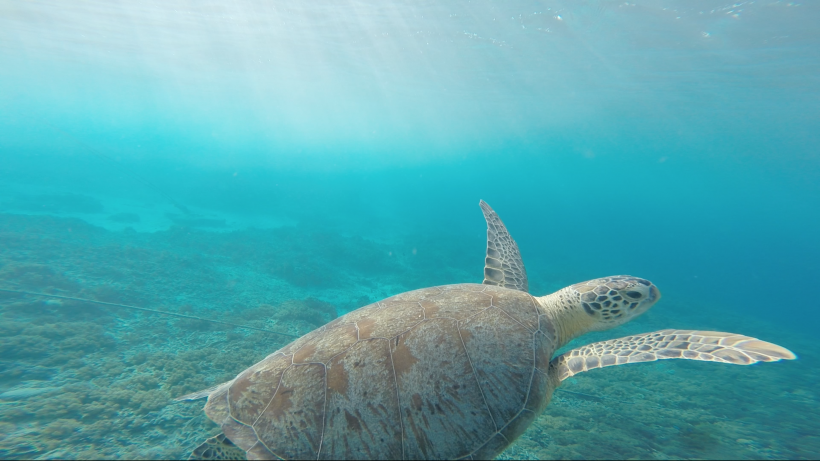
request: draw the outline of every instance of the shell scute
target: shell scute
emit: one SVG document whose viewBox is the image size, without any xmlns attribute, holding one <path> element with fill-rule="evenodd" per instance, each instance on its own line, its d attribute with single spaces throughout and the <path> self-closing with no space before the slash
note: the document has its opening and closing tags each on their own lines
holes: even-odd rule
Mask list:
<svg viewBox="0 0 820 461">
<path fill-rule="evenodd" d="M 412 459 L 443 458 L 448 459 L 466 456 L 491 436 L 494 426 L 461 340 L 456 322 L 450 319 L 433 319 L 419 325 L 410 331 L 399 336 L 395 342 L 391 342 L 401 413 L 401 421 L 404 437 L 404 457 Z"/>
<path fill-rule="evenodd" d="M 493 459 L 497 454 L 505 449 L 510 443 L 501 433 L 495 433 L 491 438 L 472 454 L 472 459 L 478 459 L 482 460 L 489 459 Z"/>
<path fill-rule="evenodd" d="M 399 420 L 399 408 L 389 344 L 387 339 L 375 339 L 361 342 L 331 360 L 327 369 L 327 401 L 324 439 L 320 459 L 353 459 L 363 454 L 370 459 L 400 459 L 402 455 L 402 443 L 400 425 L 392 422 Z"/>
<path fill-rule="evenodd" d="M 222 426 L 223 432 L 236 446 L 246 450 L 246 451 L 253 447 L 259 443 L 258 439 L 254 430 L 251 426 L 243 424 L 235 420 L 231 419 Z"/>
<path fill-rule="evenodd" d="M 461 320 L 472 316 L 486 309 L 490 308 L 493 304 L 493 296 L 482 291 L 476 290 L 476 287 L 484 287 L 480 286 L 451 285 L 442 287 L 442 293 L 425 299 L 424 308 L 428 318 L 448 318 L 457 320 Z M 468 287 L 473 289 L 465 289 Z"/>
<path fill-rule="evenodd" d="M 359 339 L 357 325 L 345 322 L 337 324 L 329 328 L 325 329 L 324 334 L 315 338 L 293 352 L 293 364 L 301 363 L 316 362 L 324 363 L 331 359 L 333 356 L 355 344 Z"/>
<path fill-rule="evenodd" d="M 523 407 L 527 397 L 527 392 L 533 369 L 532 334 L 510 318 L 501 309 L 493 308 L 486 310 L 471 318 L 460 326 L 461 334 L 467 353 L 471 360 L 487 405 L 491 411 L 496 429 L 506 425 Z"/>
<path fill-rule="evenodd" d="M 529 294 L 494 286 L 466 284 L 423 289 L 398 295 L 353 311 L 289 344 L 237 376 L 208 406 L 226 435 L 250 457 L 315 458 L 456 458 L 474 456 L 480 446 L 508 445 L 507 428 L 520 419 L 525 408 L 535 407 L 546 391 L 545 383 L 533 377 L 537 357 L 533 349 L 551 341 L 539 318 Z"/>
<path fill-rule="evenodd" d="M 526 293 L 515 290 L 506 289 L 498 286 L 488 285 L 484 293 L 493 296 L 493 301 L 492 305 L 500 309 L 531 332 L 536 331 L 539 327 L 538 312 L 535 299 Z"/>
<path fill-rule="evenodd" d="M 547 373 L 535 370 L 532 376 L 532 380 L 530 384 L 527 401 L 524 408 L 536 414 L 541 414 L 548 404 L 552 394 L 552 383 Z"/>
<path fill-rule="evenodd" d="M 359 335 L 360 339 L 376 338 L 391 338 L 411 328 L 424 320 L 425 316 L 424 310 L 418 302 L 384 302 L 378 303 L 383 307 L 369 316 L 358 320 L 356 323 L 359 329 Z"/>
<path fill-rule="evenodd" d="M 441 294 L 444 287 L 430 287 L 411 291 L 392 296 L 384 300 L 383 302 L 391 302 L 395 301 L 406 302 L 419 302 Z"/>
<path fill-rule="evenodd" d="M 511 441 L 516 440 L 519 436 L 523 434 L 536 418 L 536 413 L 530 410 L 524 409 L 508 425 L 503 428 L 500 432 L 506 439 Z"/>
<path fill-rule="evenodd" d="M 541 331 L 539 331 L 533 334 L 533 342 L 534 366 L 536 369 L 546 373 L 548 371 L 550 362 L 557 345 L 557 342 L 554 336 L 550 336 Z"/>
<path fill-rule="evenodd" d="M 253 426 L 261 442 L 277 456 L 288 459 L 315 459 L 318 453 L 323 429 L 325 397 L 325 365 L 311 363 L 290 366 L 283 374 L 280 385 L 272 399 Z"/>
<path fill-rule="evenodd" d="M 239 422 L 248 425 L 252 425 L 270 402 L 286 369 L 292 365 L 291 356 L 280 354 L 274 354 L 241 373 L 233 382 L 228 390 L 228 400 L 230 404 L 230 415 Z"/>
</svg>

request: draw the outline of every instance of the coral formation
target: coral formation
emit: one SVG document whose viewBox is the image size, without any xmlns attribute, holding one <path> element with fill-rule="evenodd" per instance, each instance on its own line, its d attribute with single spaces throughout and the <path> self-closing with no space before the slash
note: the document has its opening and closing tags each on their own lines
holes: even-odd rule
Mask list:
<svg viewBox="0 0 820 461">
<path fill-rule="evenodd" d="M 400 243 L 388 245 L 313 229 L 289 228 L 218 233 L 180 226 L 152 234 L 109 232 L 72 219 L 0 214 L 0 288 L 45 292 L 138 306 L 301 335 L 350 310 L 403 291 L 426 286 L 480 279 L 480 260 L 460 241 L 409 236 Z M 0 292 L 0 458 L 183 458 L 195 446 L 218 429 L 201 412 L 202 403 L 175 403 L 172 399 L 231 379 L 239 372 L 289 342 L 288 338 L 221 325 L 75 301 L 46 299 Z M 817 389 L 820 367 L 808 356 L 791 364 L 798 370 L 786 375 L 783 367 L 732 367 L 706 363 L 658 363 L 611 368 L 585 373 L 565 382 L 544 414 L 502 455 L 504 459 L 607 458 L 813 458 L 820 450 Z M 682 306 L 672 306 L 661 317 L 650 313 L 620 331 L 626 333 L 697 324 L 709 328 L 709 318 L 696 318 Z M 792 337 L 788 343 L 797 351 L 817 350 L 816 343 Z M 606 338 L 602 333 L 580 339 L 584 343 Z M 766 327 L 775 340 L 789 334 Z M 746 324 L 740 330 L 764 328 Z"/>
<path fill-rule="evenodd" d="M 308 297 L 303 300 L 289 300 L 285 301 L 279 305 L 273 318 L 281 321 L 300 322 L 310 325 L 316 328 L 337 318 L 336 308 L 331 304 L 312 297 Z"/>
</svg>

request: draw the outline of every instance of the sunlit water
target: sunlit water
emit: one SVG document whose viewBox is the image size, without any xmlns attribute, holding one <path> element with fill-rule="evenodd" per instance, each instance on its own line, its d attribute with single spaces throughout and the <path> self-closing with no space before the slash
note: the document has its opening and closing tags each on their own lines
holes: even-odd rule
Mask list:
<svg viewBox="0 0 820 461">
<path fill-rule="evenodd" d="M 744 367 L 677 361 L 612 368 L 578 375 L 525 435 L 502 456 L 537 458 L 817 458 L 820 448 L 817 345 L 820 213 L 820 6 L 811 2 L 611 1 L 307 2 L 145 2 L 0 0 L 0 287 L 106 301 L 303 334 L 333 317 L 351 309 L 403 291 L 439 284 L 481 281 L 485 225 L 476 203 L 483 198 L 498 211 L 520 246 L 533 294 L 542 295 L 582 280 L 622 273 L 650 278 L 665 297 L 649 314 L 621 328 L 582 339 L 580 343 L 662 328 L 693 328 L 736 331 L 780 344 L 798 353 L 799 361 Z M 0 299 L 0 458 L 180 458 L 218 428 L 203 416 L 200 404 L 172 404 L 173 397 L 221 382 L 285 344 L 287 339 L 118 308 L 6 293 Z M 313 309 L 310 319 L 292 313 Z"/>
</svg>

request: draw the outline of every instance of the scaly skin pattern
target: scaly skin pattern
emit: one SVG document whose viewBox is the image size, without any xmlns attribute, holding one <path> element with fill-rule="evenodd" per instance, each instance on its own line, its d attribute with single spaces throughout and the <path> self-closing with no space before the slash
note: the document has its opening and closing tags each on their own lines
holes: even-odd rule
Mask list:
<svg viewBox="0 0 820 461">
<path fill-rule="evenodd" d="M 754 338 L 734 333 L 692 330 L 677 330 L 670 329 L 593 343 L 570 351 L 551 361 L 549 373 L 552 378 L 560 382 L 576 374 L 598 368 L 624 364 L 646 362 L 665 359 L 684 359 L 715 362 L 740 365 L 797 359 L 792 352 L 780 346 Z"/>
<path fill-rule="evenodd" d="M 606 330 L 628 322 L 645 312 L 661 298 L 660 291 L 650 282 L 641 278 L 621 275 L 601 278 L 575 284 L 543 297 L 537 298 L 543 310 L 557 330 L 558 348 L 562 347 L 571 340 L 588 332 Z"/>
<path fill-rule="evenodd" d="M 528 292 L 528 280 L 525 268 L 517 245 L 507 230 L 500 218 L 483 199 L 480 203 L 487 225 L 487 249 L 486 253 L 483 284 L 501 286 L 521 291 Z"/>
<path fill-rule="evenodd" d="M 238 448 L 226 438 L 225 434 L 219 434 L 208 439 L 191 453 L 189 459 L 194 460 L 243 460 L 247 458 L 245 452 Z"/>
</svg>

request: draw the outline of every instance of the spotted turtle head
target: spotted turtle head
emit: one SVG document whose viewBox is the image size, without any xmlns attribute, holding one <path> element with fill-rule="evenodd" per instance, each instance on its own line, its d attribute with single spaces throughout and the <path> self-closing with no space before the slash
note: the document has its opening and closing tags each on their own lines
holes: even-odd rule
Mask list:
<svg viewBox="0 0 820 461">
<path fill-rule="evenodd" d="M 584 312 L 595 320 L 591 329 L 597 331 L 609 329 L 627 322 L 644 313 L 660 299 L 661 295 L 656 286 L 649 281 L 644 279 L 630 276 L 611 276 L 572 285 L 572 289 L 578 293 L 579 303 Z"/>
</svg>

